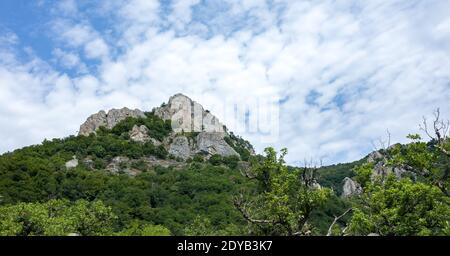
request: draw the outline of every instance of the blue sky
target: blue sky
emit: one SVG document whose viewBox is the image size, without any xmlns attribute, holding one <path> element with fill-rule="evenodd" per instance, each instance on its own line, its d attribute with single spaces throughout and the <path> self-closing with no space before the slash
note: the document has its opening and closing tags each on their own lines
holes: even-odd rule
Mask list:
<svg viewBox="0 0 450 256">
<path fill-rule="evenodd" d="M 26 145 L 39 143 L 46 138 L 64 137 L 76 133 L 81 123 L 91 114 L 103 109 L 125 106 L 149 110 L 180 91 L 206 106 L 231 128 L 238 120 L 228 120 L 223 111 L 230 99 L 236 104 L 249 105 L 249 99 L 271 100 L 280 113 L 276 123 L 280 134 L 270 142 L 264 141 L 258 131 L 242 131 L 238 132 L 253 143 L 260 153 L 265 146 L 285 147 L 289 149 L 288 162 L 299 165 L 306 159 L 323 159 L 326 164 L 356 160 L 373 150 L 373 142 L 386 138 L 386 130 L 390 131 L 393 142 L 405 142 L 407 133 L 420 133 L 418 126 L 424 116 L 429 116 L 437 106 L 446 118 L 450 118 L 450 7 L 450 1 L 373 0 L 363 1 L 313 1 L 255 0 L 241 1 L 191 0 L 157 1 L 135 0 L 97 1 L 5 0 L 0 3 L 0 152 L 6 152 Z M 271 107 L 260 107 L 259 111 L 246 111 L 241 119 L 250 122 L 256 112 L 267 113 Z"/>
</svg>

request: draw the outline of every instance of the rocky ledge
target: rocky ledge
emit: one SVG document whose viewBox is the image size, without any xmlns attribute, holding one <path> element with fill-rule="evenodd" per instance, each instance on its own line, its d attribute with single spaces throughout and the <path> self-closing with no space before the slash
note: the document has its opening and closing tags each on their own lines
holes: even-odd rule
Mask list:
<svg viewBox="0 0 450 256">
<path fill-rule="evenodd" d="M 113 128 L 117 124 L 128 117 L 145 117 L 145 113 L 138 109 L 132 110 L 129 109 L 125 107 L 121 109 L 110 109 L 107 114 L 103 109 L 97 113 L 92 115 L 80 126 L 79 135 L 87 136 L 91 134 L 96 132 L 96 130 L 102 126 L 109 129 Z"/>
<path fill-rule="evenodd" d="M 207 158 L 215 154 L 226 156 L 239 155 L 225 140 L 225 136 L 228 136 L 223 124 L 212 114 L 203 108 L 203 106 L 182 94 L 177 94 L 169 98 L 168 104 L 163 104 L 161 107 L 154 109 L 153 113 L 160 118 L 164 120 L 171 120 L 172 132 L 163 142 L 150 137 L 148 128 L 144 125 L 139 126 L 135 125 L 129 132 L 130 140 L 141 143 L 150 141 L 156 146 L 163 145 L 170 154 L 177 158 L 180 158 L 185 160 L 197 154 L 201 154 Z M 90 116 L 80 127 L 79 135 L 87 136 L 95 132 L 100 126 L 111 129 L 121 121 L 129 117 L 146 117 L 143 111 L 137 109 L 133 110 L 126 108 L 120 109 L 112 109 L 107 113 L 103 110 Z M 254 153 L 253 149 L 249 148 L 250 152 Z"/>
</svg>

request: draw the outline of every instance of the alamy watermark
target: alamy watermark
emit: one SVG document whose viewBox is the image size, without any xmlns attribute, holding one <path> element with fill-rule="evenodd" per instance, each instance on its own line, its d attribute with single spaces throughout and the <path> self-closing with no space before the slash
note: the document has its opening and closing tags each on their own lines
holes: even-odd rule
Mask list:
<svg viewBox="0 0 450 256">
<path fill-rule="evenodd" d="M 210 105 L 211 109 L 203 109 L 201 105 L 196 102 L 189 102 L 187 99 L 181 98 L 172 102 L 171 108 L 176 111 L 172 116 L 172 127 L 175 132 L 233 132 L 237 134 L 255 137 L 262 143 L 272 143 L 277 141 L 279 137 L 280 113 L 280 108 L 278 98 L 274 97 L 258 97 L 241 100 L 235 98 L 227 97 Z M 200 102 L 208 102 L 200 99 L 196 99 Z"/>
</svg>

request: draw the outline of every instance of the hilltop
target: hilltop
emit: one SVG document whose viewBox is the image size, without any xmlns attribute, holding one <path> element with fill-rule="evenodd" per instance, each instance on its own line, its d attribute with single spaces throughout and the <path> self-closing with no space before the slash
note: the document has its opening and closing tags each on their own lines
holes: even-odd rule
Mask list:
<svg viewBox="0 0 450 256">
<path fill-rule="evenodd" d="M 102 110 L 88 117 L 80 127 L 78 134 L 61 139 L 47 140 L 40 145 L 26 147 L 0 156 L 0 188 L 1 204 L 7 204 L 25 202 L 44 202 L 51 199 L 78 200 L 100 200 L 112 209 L 118 220 L 112 229 L 119 230 L 135 224 L 149 223 L 166 227 L 173 234 L 189 234 L 189 225 L 196 225 L 193 221 L 216 227 L 217 232 L 225 234 L 241 234 L 246 222 L 232 204 L 232 198 L 241 190 L 255 190 L 255 181 L 247 179 L 242 173 L 264 157 L 255 154 L 253 147 L 249 142 L 227 130 L 223 124 L 211 113 L 185 95 L 176 94 L 166 103 L 149 111 L 124 108 L 120 109 Z M 332 218 L 331 214 L 339 211 L 343 203 L 339 201 L 332 203 L 340 206 L 329 213 L 317 213 L 316 222 L 328 223 Z M 342 186 L 340 180 L 335 186 Z"/>
<path fill-rule="evenodd" d="M 62 139 L 44 140 L 42 144 L 22 148 L 0 156 L 0 235 L 196 235 L 308 235 L 345 234 L 350 226 L 350 234 L 389 233 L 391 224 L 385 222 L 384 208 L 378 208 L 378 200 L 384 200 L 385 208 L 394 207 L 395 211 L 409 211 L 417 217 L 436 222 L 431 230 L 425 222 L 410 224 L 411 219 L 396 213 L 388 216 L 396 219 L 399 230 L 392 234 L 445 233 L 449 209 L 442 202 L 448 190 L 448 138 L 444 137 L 427 143 L 419 141 L 419 135 L 409 135 L 413 143 L 405 145 L 396 144 L 386 149 L 375 151 L 359 161 L 322 167 L 307 166 L 302 168 L 285 165 L 283 157 L 287 153 L 284 149 L 278 153 L 272 148 L 267 148 L 262 155 L 256 154 L 251 143 L 229 131 L 213 114 L 185 95 L 176 94 L 166 103 L 149 111 L 128 108 L 103 110 L 88 117 L 77 134 Z M 405 200 L 422 204 L 419 208 L 405 209 L 401 201 L 391 200 L 404 195 Z M 375 220 L 382 229 L 367 220 L 360 220 L 374 213 L 380 215 Z M 368 201 L 371 208 L 360 204 Z M 355 213 L 347 215 L 353 207 Z M 430 211 L 438 217 L 430 217 Z"/>
</svg>

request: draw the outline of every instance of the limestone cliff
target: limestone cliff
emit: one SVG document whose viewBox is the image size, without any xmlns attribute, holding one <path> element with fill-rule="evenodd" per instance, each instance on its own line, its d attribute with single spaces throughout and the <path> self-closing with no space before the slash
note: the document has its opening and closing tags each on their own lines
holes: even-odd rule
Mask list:
<svg viewBox="0 0 450 256">
<path fill-rule="evenodd" d="M 217 154 L 224 156 L 240 155 L 226 142 L 225 137 L 230 135 L 225 130 L 223 124 L 212 114 L 203 108 L 203 106 L 182 94 L 177 94 L 169 98 L 169 103 L 153 110 L 154 115 L 164 120 L 171 120 L 172 132 L 162 143 L 149 135 L 149 129 L 144 125 L 135 125 L 129 132 L 129 136 L 130 140 L 141 143 L 150 141 L 156 146 L 163 145 L 169 153 L 175 157 L 180 158 L 185 160 L 198 154 L 208 157 Z M 112 129 L 117 124 L 128 117 L 146 117 L 143 111 L 137 109 L 133 110 L 126 108 L 120 109 L 112 109 L 107 113 L 103 110 L 90 116 L 80 127 L 79 135 L 88 135 L 95 132 L 99 127 L 103 126 L 108 129 Z M 253 148 L 249 147 L 249 152 L 254 153 Z"/>
<path fill-rule="evenodd" d="M 107 114 L 103 109 L 97 113 L 92 115 L 80 126 L 79 135 L 87 136 L 92 133 L 95 133 L 97 129 L 102 126 L 109 129 L 113 128 L 116 124 L 128 117 L 145 117 L 145 114 L 141 111 L 137 109 L 133 110 L 129 109 L 125 107 L 121 109 L 110 109 Z"/>
<path fill-rule="evenodd" d="M 408 171 L 402 168 L 397 167 L 393 167 L 388 164 L 389 153 L 386 152 L 386 150 L 379 150 L 373 152 L 369 154 L 367 158 L 367 162 L 373 164 L 374 168 L 374 172 L 372 174 L 371 179 L 375 179 L 377 177 L 385 177 L 390 174 L 394 174 L 397 178 L 400 178 L 404 176 Z M 391 148 L 388 148 L 387 151 L 391 150 Z"/>
<path fill-rule="evenodd" d="M 362 193 L 362 188 L 359 183 L 358 183 L 350 178 L 346 177 L 345 177 L 343 181 L 344 182 L 343 189 L 342 197 L 348 197 Z"/>
<path fill-rule="evenodd" d="M 205 111 L 202 105 L 192 100 L 188 97 L 182 94 L 177 94 L 169 98 L 168 104 L 155 109 L 155 114 L 165 120 L 171 120 L 174 133 L 189 132 L 212 132 L 225 133 L 224 128 L 222 123 L 213 115 L 209 111 Z"/>
</svg>

